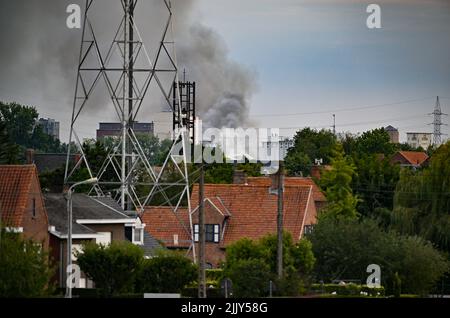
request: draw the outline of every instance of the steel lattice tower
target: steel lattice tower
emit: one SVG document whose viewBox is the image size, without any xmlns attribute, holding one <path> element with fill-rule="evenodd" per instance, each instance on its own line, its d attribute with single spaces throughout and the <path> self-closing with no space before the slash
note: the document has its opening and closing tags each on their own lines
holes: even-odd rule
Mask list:
<svg viewBox="0 0 450 318">
<path fill-rule="evenodd" d="M 182 120 L 173 132 L 173 144 L 162 168 L 157 170 L 150 163 L 149 156 L 144 151 L 133 128 L 145 99 L 151 98 L 149 88 L 152 84 L 161 94 L 156 97 L 162 99 L 174 114 L 180 114 L 183 103 L 180 93 L 180 86 L 172 83 L 179 83 L 177 61 L 173 36 L 173 14 L 170 0 L 160 0 L 168 14 L 153 60 L 149 55 L 137 26 L 134 13 L 138 4 L 138 0 L 122 0 L 106 1 L 109 6 L 117 5 L 121 7 L 121 19 L 113 40 L 107 44 L 107 50 L 102 50 L 105 44 L 100 42 L 96 35 L 90 13 L 97 0 L 86 0 L 83 19 L 82 36 L 77 71 L 77 75 L 70 130 L 69 144 L 75 143 L 82 158 L 72 167 L 70 163 L 71 147 L 68 148 L 64 182 L 66 186 L 74 182 L 73 178 L 74 172 L 82 166 L 86 168 L 90 177 L 97 177 L 99 182 L 91 188 L 89 194 L 97 196 L 110 196 L 116 199 L 123 209 L 130 213 L 142 213 L 155 195 L 160 195 L 164 200 L 163 204 L 170 206 L 173 213 L 177 213 L 183 200 L 187 207 L 190 224 L 183 224 L 193 243 L 192 219 L 191 212 L 187 150 L 191 146 L 190 131 L 184 125 Z M 90 99 L 102 80 L 118 120 L 121 124 L 121 133 L 110 150 L 105 161 L 97 171 L 93 171 L 85 153 L 77 131 L 80 115 L 90 107 L 94 107 Z M 182 187 L 181 195 L 175 204 L 168 194 L 168 189 L 175 186 Z M 178 180 L 170 182 L 163 181 L 164 172 L 169 169 L 178 173 Z M 136 190 L 138 186 L 145 186 L 149 188 L 145 196 L 139 196 Z M 165 85 L 161 77 L 170 78 L 169 85 Z M 195 260 L 195 244 L 191 246 Z"/>
<path fill-rule="evenodd" d="M 446 116 L 447 114 L 442 113 L 440 105 L 439 96 L 437 96 L 435 107 L 433 113 L 428 114 L 434 116 L 434 120 L 432 124 L 434 128 L 433 131 L 433 144 L 434 146 L 438 146 L 440 145 L 442 141 L 441 136 L 444 135 L 441 131 L 441 126 L 447 124 L 442 123 L 442 116 L 444 115 Z"/>
</svg>

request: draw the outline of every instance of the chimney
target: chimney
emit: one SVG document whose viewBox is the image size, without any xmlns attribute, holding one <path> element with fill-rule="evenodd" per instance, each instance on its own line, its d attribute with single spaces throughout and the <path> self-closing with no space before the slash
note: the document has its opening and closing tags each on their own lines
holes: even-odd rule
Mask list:
<svg viewBox="0 0 450 318">
<path fill-rule="evenodd" d="M 26 163 L 29 164 L 33 164 L 34 162 L 34 158 L 35 150 L 33 149 L 26 149 L 25 155 L 26 159 Z"/>
<path fill-rule="evenodd" d="M 233 173 L 233 184 L 247 184 L 246 175 L 245 171 L 241 170 L 234 170 Z"/>
<path fill-rule="evenodd" d="M 279 172 L 278 172 L 274 174 L 270 174 L 269 177 L 271 181 L 269 192 L 271 194 L 278 194 L 279 178 Z M 282 183 L 284 183 L 284 177 L 285 177 L 284 172 L 282 172 L 283 174 L 282 179 Z M 284 184 L 282 185 L 284 189 Z"/>
</svg>

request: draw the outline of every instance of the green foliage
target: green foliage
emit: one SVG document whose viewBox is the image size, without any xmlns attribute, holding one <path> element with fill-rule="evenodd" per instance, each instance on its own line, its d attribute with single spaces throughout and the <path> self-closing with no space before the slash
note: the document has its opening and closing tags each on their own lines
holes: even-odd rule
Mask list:
<svg viewBox="0 0 450 318">
<path fill-rule="evenodd" d="M 166 253 L 161 253 L 157 256 L 144 261 L 142 269 L 137 279 L 137 290 L 144 293 L 181 293 L 184 287 L 196 279 L 198 270 L 196 265 L 192 263 L 192 261 L 180 253 L 172 252 L 164 252 Z"/>
<path fill-rule="evenodd" d="M 263 259 L 255 258 L 249 259 L 240 259 L 227 270 L 227 274 L 233 283 L 233 296 L 241 298 L 261 297 L 268 295 L 269 282 L 271 278 L 270 267 L 265 263 Z"/>
<path fill-rule="evenodd" d="M 327 218 L 320 219 L 313 232 L 309 237 L 312 243 L 314 255 L 317 259 L 315 271 L 317 278 L 326 282 L 341 279 L 358 279 L 364 282 L 368 275 L 365 270 L 369 264 L 378 264 L 381 268 L 381 273 L 382 284 L 392 293 L 395 282 L 394 276 L 397 272 L 402 281 L 402 289 L 406 292 L 422 294 L 430 290 L 433 285 L 448 269 L 448 264 L 445 258 L 427 242 L 417 237 L 407 237 L 383 231 L 374 221 L 369 219 L 357 220 L 335 220 Z"/>
<path fill-rule="evenodd" d="M 101 294 L 109 297 L 114 295 L 133 292 L 135 280 L 140 271 L 142 264 L 144 254 L 141 248 L 127 241 L 114 241 L 108 246 L 100 245 L 93 243 L 89 243 L 83 246 L 83 251 L 77 255 L 77 261 L 81 269 L 88 277 L 94 281 Z"/>
<path fill-rule="evenodd" d="M 294 138 L 294 146 L 289 150 L 285 160 L 285 167 L 289 175 L 299 175 L 308 176 L 315 159 L 323 159 L 323 164 L 329 164 L 332 156 L 333 147 L 335 146 L 336 140 L 335 136 L 329 130 L 323 130 L 317 131 L 310 128 L 306 128 L 297 132 Z"/>
<path fill-rule="evenodd" d="M 429 167 L 419 171 L 402 170 L 396 190 L 392 220 L 392 228 L 404 234 L 419 235 L 432 242 L 445 251 L 450 252 L 450 166 L 449 162 L 450 154 L 450 141 L 445 144 L 440 146 L 434 153 Z"/>
<path fill-rule="evenodd" d="M 9 137 L 9 141 L 20 146 L 19 153 L 23 153 L 26 148 L 33 148 L 40 152 L 51 152 L 56 153 L 65 152 L 66 146 L 60 143 L 60 141 L 51 136 L 45 134 L 40 126 L 36 124 L 39 115 L 34 107 L 24 106 L 13 102 L 11 103 L 6 103 L 0 102 L 0 121 L 4 121 L 6 130 Z"/>
<path fill-rule="evenodd" d="M 18 160 L 20 151 L 19 146 L 12 142 L 10 137 L 6 128 L 6 122 L 0 117 L 0 164 L 14 164 L 18 163 Z"/>
<path fill-rule="evenodd" d="M 370 155 L 371 154 L 382 154 L 388 156 L 393 154 L 396 150 L 396 146 L 390 142 L 389 134 L 385 130 L 384 128 L 376 129 L 364 132 L 356 141 L 356 145 L 355 150 L 360 154 Z"/>
<path fill-rule="evenodd" d="M 383 158 L 379 155 L 375 154 L 369 155 L 359 154 L 352 159 L 356 168 L 356 172 L 352 180 L 352 186 L 353 192 L 357 195 L 360 200 L 357 206 L 357 210 L 361 215 L 370 217 L 378 220 L 384 224 L 389 223 L 384 214 L 386 209 L 391 211 L 393 207 L 393 200 L 395 188 L 399 178 L 400 166 L 391 164 L 388 157 Z"/>
<path fill-rule="evenodd" d="M 299 294 L 306 280 L 314 267 L 315 258 L 311 250 L 311 243 L 306 240 L 301 240 L 295 244 L 290 233 L 285 232 L 283 236 L 283 265 L 284 273 L 282 278 L 278 280 L 276 264 L 277 248 L 277 239 L 276 235 L 268 235 L 256 242 L 246 238 L 240 240 L 227 247 L 226 254 L 225 271 L 224 275 L 232 279 L 234 285 L 242 286 L 245 284 L 252 284 L 260 293 L 255 292 L 252 296 L 259 297 L 263 291 L 260 286 L 264 286 L 266 292 L 270 280 L 274 281 L 277 287 L 277 294 L 287 296 L 295 296 Z M 257 263 L 249 261 L 257 261 L 265 264 L 263 272 L 259 275 L 252 275 L 250 279 L 242 270 L 244 268 L 248 270 Z M 245 290 L 246 295 L 250 292 L 251 288 Z M 264 274 L 267 268 L 269 275 Z"/>
<path fill-rule="evenodd" d="M 355 166 L 347 159 L 344 156 L 342 145 L 337 143 L 333 151 L 333 156 L 331 160 L 331 169 L 324 171 L 320 180 L 320 187 L 324 190 L 327 201 L 327 206 L 322 212 L 325 216 L 333 218 L 356 218 L 358 214 L 356 208 L 359 199 L 353 195 L 351 185 L 352 179 L 355 174 Z"/>
<path fill-rule="evenodd" d="M 20 235 L 13 233 L 6 233 L 3 229 L 0 233 L 0 297 L 38 297 L 47 296 L 51 294 L 54 288 L 50 281 L 54 273 L 54 268 L 50 267 L 48 261 L 48 254 L 41 250 L 41 248 L 31 241 L 22 239 Z"/>
</svg>

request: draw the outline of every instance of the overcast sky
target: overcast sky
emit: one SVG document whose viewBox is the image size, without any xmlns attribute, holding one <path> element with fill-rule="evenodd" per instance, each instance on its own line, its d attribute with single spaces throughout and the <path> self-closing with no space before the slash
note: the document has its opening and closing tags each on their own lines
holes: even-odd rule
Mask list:
<svg viewBox="0 0 450 318">
<path fill-rule="evenodd" d="M 255 115 L 266 114 L 279 114 L 280 116 L 257 117 L 260 125 L 285 127 L 308 126 L 331 126 L 333 113 L 310 114 L 281 116 L 287 114 L 319 112 L 335 109 L 337 130 L 357 132 L 390 124 L 399 128 L 403 140 L 407 131 L 432 131 L 432 127 L 426 125 L 433 120 L 425 115 L 432 112 L 437 94 L 446 98 L 441 98 L 441 109 L 448 114 L 450 109 L 450 19 L 450 1 L 442 0 L 341 1 L 251 0 L 201 0 L 200 10 L 204 22 L 218 30 L 227 41 L 231 56 L 236 60 L 255 68 L 259 74 L 259 89 L 251 104 L 251 113 Z M 366 24 L 366 8 L 369 3 L 378 3 L 381 7 L 382 29 L 367 29 Z M 341 111 L 345 109 L 387 104 L 395 105 L 352 111 Z M 443 131 L 448 132 L 448 128 L 443 126 Z M 398 103 L 413 100 L 417 102 Z"/>
<path fill-rule="evenodd" d="M 194 19 L 214 29 L 222 38 L 227 47 L 229 58 L 249 69 L 256 74 L 257 89 L 250 98 L 250 112 L 252 121 L 256 126 L 287 128 L 283 133 L 289 135 L 295 131 L 294 127 L 328 127 L 332 125 L 332 113 L 336 114 L 337 131 L 361 132 L 368 129 L 390 125 L 398 127 L 403 141 L 407 131 L 432 131 L 432 117 L 425 115 L 432 112 L 437 94 L 441 97 L 442 112 L 450 113 L 450 0 L 389 0 L 378 1 L 334 0 L 196 0 L 191 11 Z M 67 135 L 64 127 L 70 116 L 70 96 L 74 97 L 70 81 L 67 85 L 67 74 L 75 75 L 76 61 L 79 32 L 63 30 L 59 34 L 67 39 L 59 44 L 71 47 L 72 54 L 61 56 L 61 60 L 41 60 L 24 62 L 36 47 L 43 45 L 56 45 L 48 38 L 44 44 L 36 43 L 37 33 L 33 35 L 33 25 L 18 14 L 13 24 L 4 21 L 11 14 L 5 10 L 8 6 L 27 11 L 27 1 L 0 2 L 0 26 L 3 34 L 9 33 L 8 41 L 4 41 L 2 52 L 20 42 L 21 56 L 12 51 L 1 55 L 0 65 L 3 69 L 0 90 L 0 101 L 16 101 L 36 106 L 41 116 L 55 118 L 61 121 L 63 141 Z M 366 5 L 376 2 L 381 6 L 381 29 L 368 29 L 366 25 Z M 84 135 L 93 136 L 96 128 L 91 124 L 83 127 Z M 56 22 L 64 21 L 66 13 L 53 10 Z M 21 28 L 24 24 L 30 24 L 26 32 L 17 33 L 15 27 Z M 46 23 L 34 31 L 39 33 L 41 39 L 45 31 Z M 62 85 L 44 85 L 47 77 Z M 75 1 L 63 1 L 58 10 L 63 10 L 68 3 L 82 3 Z M 54 68 L 55 63 L 72 72 L 66 73 Z M 66 90 L 65 98 L 58 95 L 57 91 Z M 46 69 L 45 75 L 39 82 L 40 71 Z M 19 60 L 22 67 L 10 67 Z M 448 127 L 442 127 L 443 132 L 448 133 Z M 201 85 L 201 79 L 194 79 Z"/>
</svg>

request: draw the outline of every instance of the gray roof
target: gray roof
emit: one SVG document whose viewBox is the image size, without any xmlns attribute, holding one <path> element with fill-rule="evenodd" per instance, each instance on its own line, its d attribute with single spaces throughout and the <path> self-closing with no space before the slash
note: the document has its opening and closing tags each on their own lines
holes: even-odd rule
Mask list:
<svg viewBox="0 0 450 318">
<path fill-rule="evenodd" d="M 156 251 L 160 249 L 164 249 L 164 248 L 159 242 L 159 241 L 152 236 L 146 231 L 144 229 L 144 245 L 141 246 L 144 251 L 144 255 L 149 257 L 154 256 Z"/>
<path fill-rule="evenodd" d="M 133 219 L 125 215 L 122 209 L 113 199 L 106 197 L 90 197 L 84 194 L 75 194 L 73 196 L 72 206 L 73 218 L 73 234 L 95 234 L 96 232 L 83 225 L 76 223 L 76 220 L 82 219 L 97 220 L 109 220 L 130 219 L 131 223 Z M 48 193 L 44 194 L 44 198 L 50 226 L 55 226 L 57 231 L 63 234 L 67 233 L 67 201 L 63 194 Z"/>
<path fill-rule="evenodd" d="M 39 173 L 47 172 L 51 172 L 57 169 L 65 167 L 67 156 L 68 155 L 64 153 L 60 154 L 56 153 L 45 153 L 41 154 L 36 152 L 33 157 L 33 163 L 35 163 Z M 70 163 L 74 165 L 76 158 L 80 155 L 72 154 L 70 157 Z"/>
<path fill-rule="evenodd" d="M 399 130 L 394 127 L 390 125 L 384 128 L 386 129 L 384 130 L 389 131 L 397 131 Z"/>
</svg>

